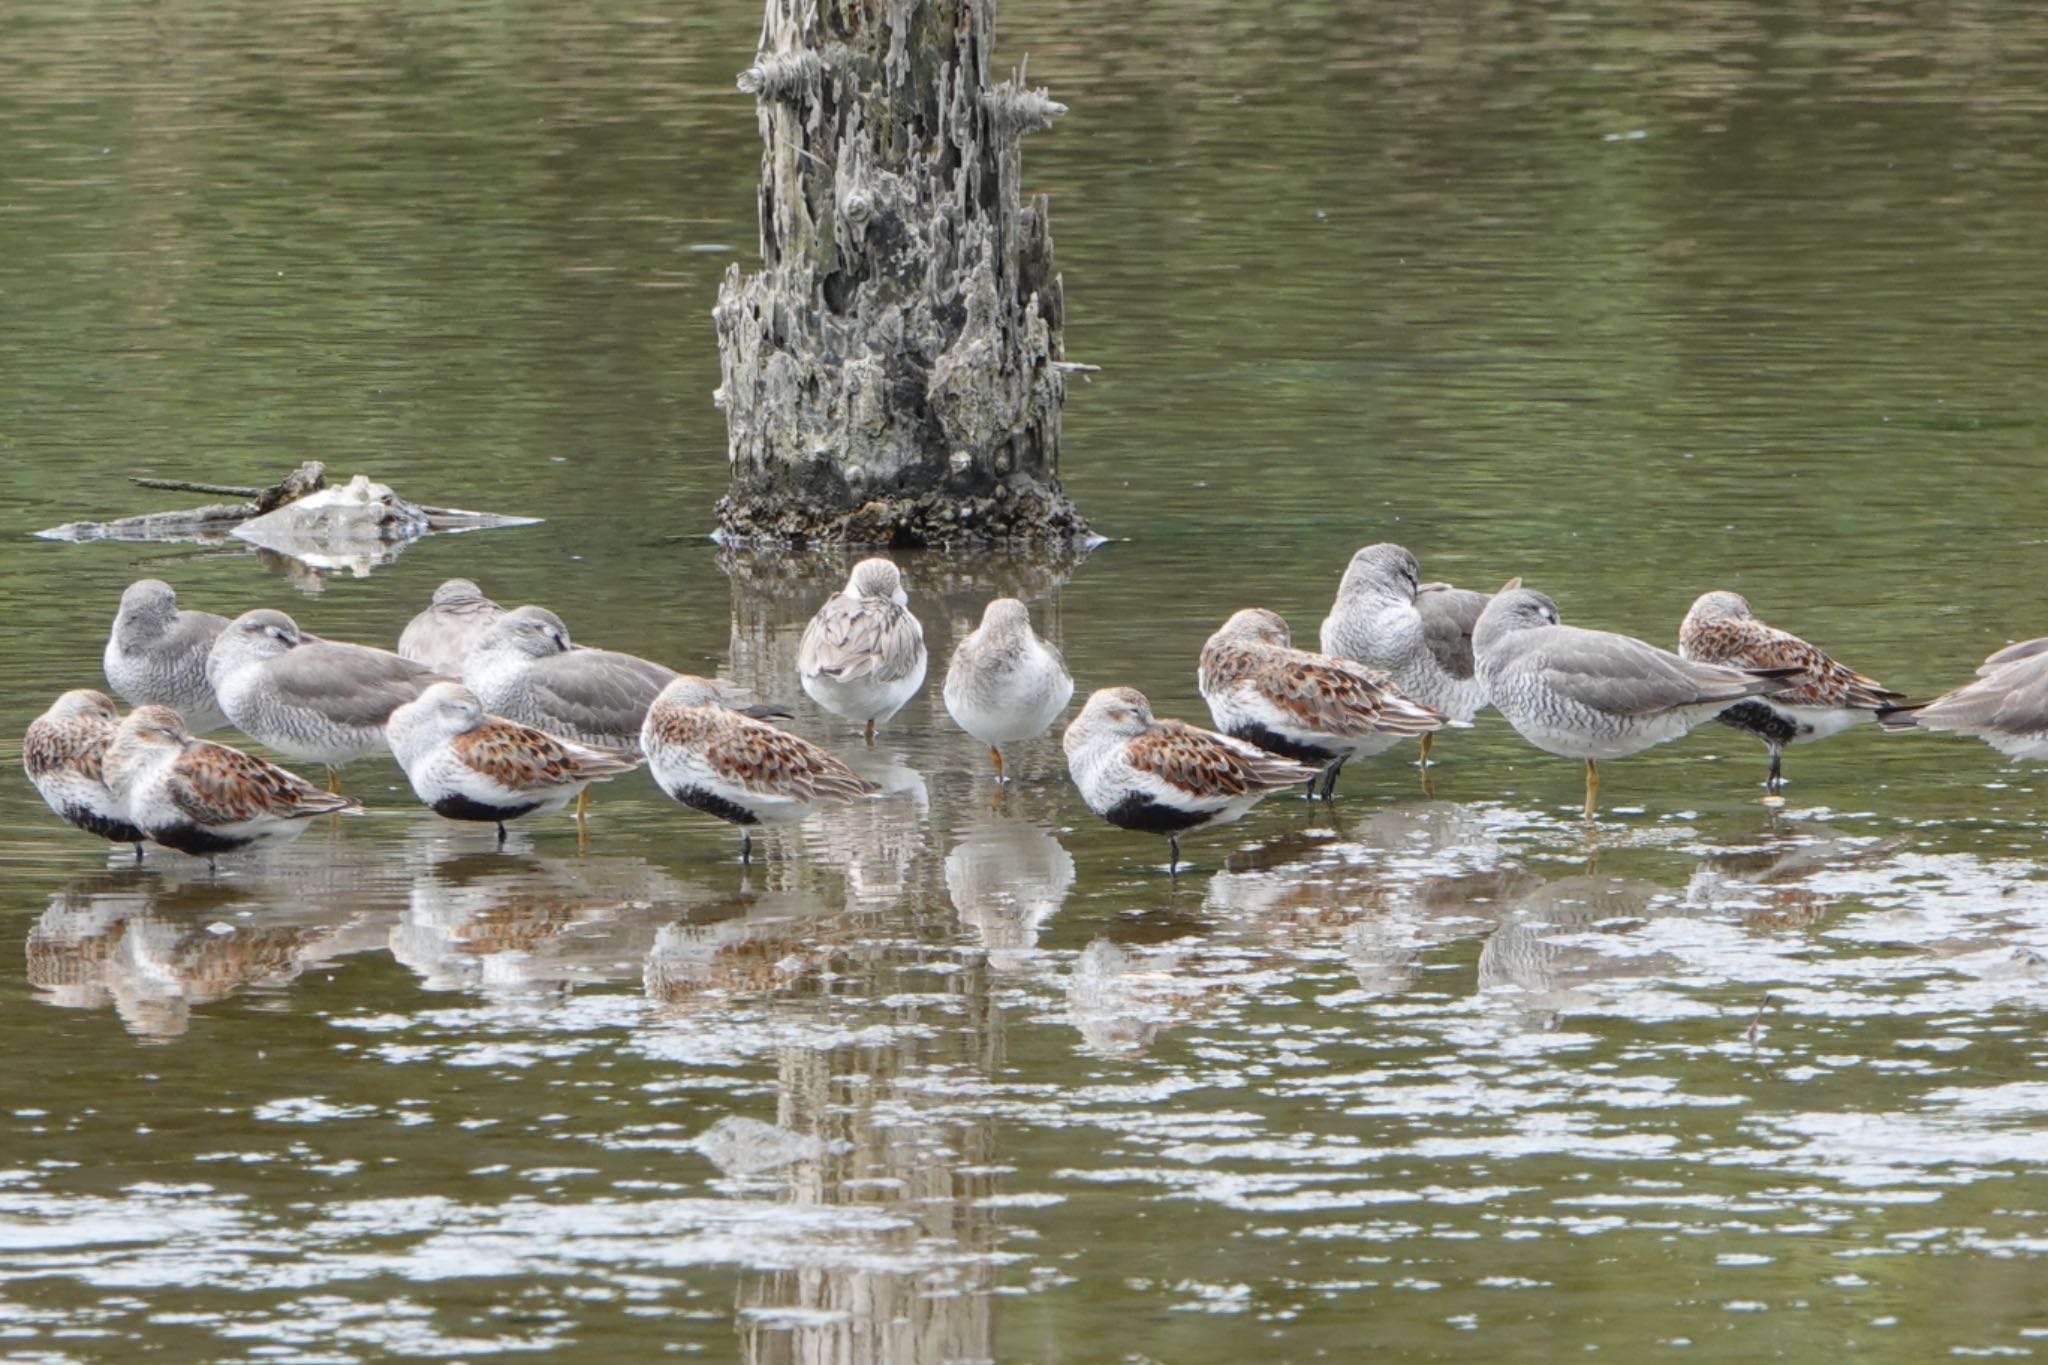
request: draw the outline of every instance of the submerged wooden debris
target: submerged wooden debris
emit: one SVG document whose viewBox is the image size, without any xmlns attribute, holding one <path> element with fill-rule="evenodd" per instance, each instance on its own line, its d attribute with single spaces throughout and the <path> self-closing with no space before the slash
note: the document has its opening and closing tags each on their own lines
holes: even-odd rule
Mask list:
<svg viewBox="0 0 2048 1365">
<path fill-rule="evenodd" d="M 340 487 L 329 485 L 323 462 L 306 461 L 274 484 L 262 488 L 139 477 L 130 480 L 142 487 L 228 496 L 240 501 L 128 516 L 105 522 L 76 521 L 34 533 L 40 538 L 73 542 L 107 540 L 165 543 L 223 544 L 233 539 L 324 569 L 349 569 L 359 574 L 392 561 L 406 547 L 426 534 L 536 524 L 540 519 L 410 503 L 385 485 L 359 474 Z"/>
</svg>

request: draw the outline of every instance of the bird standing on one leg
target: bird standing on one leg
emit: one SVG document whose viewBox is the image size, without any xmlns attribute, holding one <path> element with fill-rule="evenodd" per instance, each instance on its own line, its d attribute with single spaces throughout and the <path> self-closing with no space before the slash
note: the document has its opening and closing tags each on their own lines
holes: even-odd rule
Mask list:
<svg viewBox="0 0 2048 1365">
<path fill-rule="evenodd" d="M 1545 595 L 1522 587 L 1516 578 L 1494 595 L 1473 634 L 1479 672 L 1492 703 L 1527 741 L 1548 752 L 1586 762 L 1585 819 L 1594 817 L 1599 784 L 1598 761 L 1618 758 L 1679 737 L 1739 701 L 1793 687 L 1797 668 L 1748 671 L 1692 662 L 1631 636 L 1561 625 L 1555 603 Z"/>
<path fill-rule="evenodd" d="M 949 661 L 943 692 L 946 710 L 963 730 L 990 747 L 998 782 L 1006 780 L 1002 745 L 1025 742 L 1043 733 L 1072 699 L 1073 680 L 1059 651 L 1034 633 L 1026 606 L 1015 598 L 998 598 L 987 604 L 980 625 L 962 640 Z"/>
<path fill-rule="evenodd" d="M 1743 700 L 1720 712 L 1719 721 L 1756 735 L 1770 750 L 1766 789 L 1775 796 L 1782 788 L 1782 751 L 1786 746 L 1824 738 L 1862 721 L 1875 720 L 1882 710 L 1903 699 L 1903 694 L 1885 689 L 1874 680 L 1848 668 L 1799 637 L 1755 618 L 1747 601 L 1735 592 L 1713 591 L 1700 595 L 1681 624 L 1679 654 L 1689 661 L 1754 670 L 1792 669 L 1790 686 L 1771 694 Z"/>
<path fill-rule="evenodd" d="M 1237 820 L 1266 795 L 1316 778 L 1322 770 L 1270 754 L 1254 746 L 1180 721 L 1156 719 L 1145 696 L 1133 688 L 1109 688 L 1095 692 L 1062 737 L 1072 779 L 1090 809 L 1116 827 L 1162 835 L 1169 841 L 1169 874 L 1177 875 L 1182 834 Z"/>
<path fill-rule="evenodd" d="M 797 658 L 801 686 L 814 701 L 836 715 L 863 725 L 864 741 L 872 747 L 877 724 L 895 715 L 925 681 L 928 658 L 921 625 L 909 611 L 899 569 L 887 559 L 870 558 L 854 565 L 845 588 L 822 605 L 802 634 Z"/>
<path fill-rule="evenodd" d="M 1408 699 L 1381 670 L 1292 647 L 1285 622 L 1270 610 L 1248 609 L 1235 613 L 1204 645 L 1196 679 L 1219 731 L 1281 756 L 1318 767 L 1326 800 L 1330 799 L 1336 773 L 1348 760 L 1382 752 L 1409 738 L 1428 734 L 1450 722 L 1442 712 Z"/>
<path fill-rule="evenodd" d="M 1489 597 L 1444 583 L 1423 583 L 1416 557 L 1401 545 L 1382 543 L 1361 548 L 1351 559 L 1320 633 L 1324 654 L 1365 664 L 1388 674 L 1405 697 L 1444 713 L 1453 724 L 1468 724 L 1488 700 L 1477 670 L 1472 635 Z M 1422 732 L 1419 760 L 1427 773 L 1435 731 Z"/>
</svg>

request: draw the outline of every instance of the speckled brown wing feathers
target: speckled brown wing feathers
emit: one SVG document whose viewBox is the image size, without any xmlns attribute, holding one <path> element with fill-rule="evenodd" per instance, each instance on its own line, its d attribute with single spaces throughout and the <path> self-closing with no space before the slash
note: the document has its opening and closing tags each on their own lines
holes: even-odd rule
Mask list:
<svg viewBox="0 0 2048 1365">
<path fill-rule="evenodd" d="M 196 741 L 176 760 L 169 791 L 176 806 L 200 825 L 219 826 L 262 817 L 294 818 L 361 809 L 353 798 L 322 791 L 286 770 L 241 751 L 204 741 Z"/>
<path fill-rule="evenodd" d="M 104 786 L 104 758 L 114 732 L 114 724 L 99 717 L 75 716 L 58 721 L 39 719 L 31 724 L 24 736 L 23 749 L 24 769 L 33 780 L 65 768 Z"/>
<path fill-rule="evenodd" d="M 1162 720 L 1149 732 L 1132 740 L 1126 751 L 1129 765 L 1172 786 L 1200 796 L 1235 797 L 1296 785 L 1318 774 L 1318 769 L 1228 743 L 1209 732 L 1176 720 Z"/>
<path fill-rule="evenodd" d="M 880 786 L 860 776 L 833 755 L 813 743 L 764 723 L 730 713 L 705 752 L 708 760 L 720 777 L 748 790 L 792 795 L 802 800 L 847 799 L 876 792 Z"/>
<path fill-rule="evenodd" d="M 1686 644 L 1688 654 L 1695 660 L 1756 671 L 1798 669 L 1796 685 L 1773 694 L 1771 700 L 1777 705 L 1877 710 L 1901 699 L 1904 694 L 1885 689 L 1877 681 L 1846 667 L 1801 638 L 1753 619 L 1728 619 L 1709 622 L 1689 633 Z"/>
<path fill-rule="evenodd" d="M 1441 728 L 1448 719 L 1441 713 L 1402 696 L 1389 678 L 1366 666 L 1317 657 L 1302 650 L 1219 648 L 1206 650 L 1201 663 L 1207 688 L 1250 684 L 1273 705 L 1288 713 L 1302 728 L 1322 734 L 1353 738 L 1372 734 L 1419 735 Z"/>
<path fill-rule="evenodd" d="M 453 738 L 451 748 L 464 763 L 513 791 L 544 789 L 628 772 L 639 765 L 635 756 L 569 744 L 540 730 L 495 717 L 488 717 L 478 726 Z"/>
</svg>

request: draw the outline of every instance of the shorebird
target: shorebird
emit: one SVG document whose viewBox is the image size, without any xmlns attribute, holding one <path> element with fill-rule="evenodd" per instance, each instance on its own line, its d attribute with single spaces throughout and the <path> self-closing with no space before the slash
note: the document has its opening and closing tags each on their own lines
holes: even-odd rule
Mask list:
<svg viewBox="0 0 2048 1365">
<path fill-rule="evenodd" d="M 807 626 L 799 644 L 798 667 L 802 687 L 820 706 L 848 720 L 863 723 L 865 741 L 872 746 L 877 723 L 891 718 L 922 685 L 927 669 L 927 652 L 920 624 L 909 611 L 898 568 L 887 559 L 871 558 L 855 564 L 845 588 L 826 601 Z"/>
<path fill-rule="evenodd" d="M 472 580 L 456 578 L 443 582 L 434 592 L 429 606 L 408 623 L 398 640 L 397 653 L 448 677 L 459 675 L 469 650 L 493 622 L 505 614 L 504 608 L 484 595 Z"/>
<path fill-rule="evenodd" d="M 352 798 L 320 790 L 297 775 L 239 750 L 189 735 L 174 710 L 154 705 L 138 707 L 121 722 L 107 750 L 104 767 L 108 787 L 122 802 L 136 825 L 155 843 L 204 859 L 215 869 L 217 856 L 262 843 L 287 842 L 302 833 L 309 819 L 322 815 L 359 812 L 362 806 Z"/>
<path fill-rule="evenodd" d="M 1110 688 L 1096 691 L 1064 733 L 1063 744 L 1073 781 L 1090 809 L 1116 827 L 1163 835 L 1169 840 L 1169 874 L 1178 875 L 1180 835 L 1237 819 L 1268 794 L 1318 777 L 1320 769 L 1269 754 L 1258 747 L 1175 720 L 1155 719 L 1146 696 L 1132 688 Z"/>
<path fill-rule="evenodd" d="M 681 804 L 740 827 L 743 864 L 751 859 L 751 826 L 795 823 L 824 805 L 879 792 L 879 785 L 862 777 L 822 747 L 731 708 L 723 702 L 715 682 L 683 674 L 667 684 L 648 711 L 639 739 L 653 777 L 662 791 Z"/>
<path fill-rule="evenodd" d="M 453 820 L 496 823 L 499 843 L 506 838 L 505 822 L 532 813 L 560 810 L 593 783 L 635 770 L 641 761 L 634 753 L 594 748 L 487 712 L 472 692 L 457 682 L 438 682 L 427 688 L 418 699 L 394 709 L 386 727 L 389 745 L 419 799 L 436 813 Z"/>
<path fill-rule="evenodd" d="M 167 704 L 181 713 L 191 733 L 206 733 L 229 723 L 215 696 L 206 668 L 212 646 L 227 624 L 226 618 L 209 612 L 179 610 L 174 589 L 158 579 L 137 580 L 124 591 L 103 655 L 104 672 L 112 688 L 131 705 Z"/>
<path fill-rule="evenodd" d="M 1561 625 L 1554 601 L 1515 580 L 1494 595 L 1473 633 L 1479 676 L 1492 703 L 1527 741 L 1548 752 L 1586 762 L 1585 819 L 1594 818 L 1600 760 L 1618 758 L 1679 737 L 1738 701 L 1791 687 L 1798 668 L 1743 670 L 1692 662 L 1631 636 Z"/>
<path fill-rule="evenodd" d="M 1383 752 L 1410 737 L 1426 736 L 1450 722 L 1443 712 L 1408 699 L 1381 670 L 1293 647 L 1285 621 L 1272 611 L 1253 608 L 1237 612 L 1207 640 L 1196 675 L 1199 688 L 1219 731 L 1272 753 L 1320 768 L 1323 798 L 1330 799 L 1338 772 L 1347 761 Z M 1316 795 L 1316 783 L 1311 780 L 1309 796 Z"/>
<path fill-rule="evenodd" d="M 321 639 L 303 633 L 288 614 L 262 608 L 238 616 L 214 643 L 206 669 L 224 711 L 237 728 L 256 741 L 294 758 L 320 762 L 330 770 L 330 790 L 339 790 L 331 771 L 349 761 L 386 750 L 384 726 L 392 711 L 441 678 L 420 664 L 381 649 Z"/>
<path fill-rule="evenodd" d="M 1785 746 L 1824 738 L 1862 721 L 1875 720 L 1880 711 L 1903 699 L 1904 694 L 1887 690 L 1871 678 L 1851 670 L 1801 638 L 1757 619 L 1744 597 L 1726 590 L 1703 593 L 1689 610 L 1680 628 L 1679 655 L 1690 661 L 1754 670 L 1792 669 L 1789 687 L 1776 693 L 1739 702 L 1720 713 L 1719 721 L 1754 734 L 1768 746 L 1770 758 L 1766 787 L 1773 794 L 1782 788 L 1781 755 Z"/>
<path fill-rule="evenodd" d="M 1977 671 L 1978 678 L 1927 703 L 1889 708 L 1879 715 L 1885 730 L 1921 729 L 1962 734 L 1978 738 L 2009 758 L 2022 761 L 2048 761 L 2048 636 L 2011 645 L 1988 656 Z"/>
<path fill-rule="evenodd" d="M 1004 780 L 1005 765 L 1001 746 L 1025 742 L 1045 732 L 1071 699 L 1074 683 L 1059 651 L 1034 633 L 1025 604 L 1014 598 L 996 598 L 986 606 L 980 625 L 959 643 L 949 662 L 943 689 L 945 708 L 960 728 L 990 748 L 998 781 Z"/>
<path fill-rule="evenodd" d="M 650 660 L 610 650 L 575 646 L 559 616 L 543 607 L 527 605 L 505 613 L 484 632 L 466 658 L 462 680 L 488 712 L 594 747 L 636 751 L 647 708 L 677 672 Z"/>
<path fill-rule="evenodd" d="M 1332 608 L 1322 624 L 1320 638 L 1324 654 L 1363 663 L 1387 673 L 1404 696 L 1444 713 L 1454 723 L 1469 723 L 1488 700 L 1477 672 L 1472 640 L 1474 628 L 1489 599 L 1487 595 L 1436 582 L 1422 583 L 1416 556 L 1400 545 L 1380 542 L 1355 552 L 1341 581 Z M 1427 767 L 1434 731 L 1421 733 L 1420 762 Z"/>
<path fill-rule="evenodd" d="M 120 718 L 112 700 L 99 691 L 80 689 L 66 692 L 29 726 L 23 740 L 23 767 L 29 779 L 53 812 L 76 828 L 112 842 L 132 844 L 138 861 L 142 858 L 145 833 L 129 816 L 125 805 L 106 785 L 103 764 Z"/>
</svg>

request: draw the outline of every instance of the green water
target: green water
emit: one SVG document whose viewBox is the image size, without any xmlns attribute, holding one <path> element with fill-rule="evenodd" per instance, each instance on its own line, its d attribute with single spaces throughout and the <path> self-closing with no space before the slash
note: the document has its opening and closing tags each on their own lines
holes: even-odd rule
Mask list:
<svg viewBox="0 0 2048 1365">
<path fill-rule="evenodd" d="M 1071 793 L 1053 740 L 1027 748 L 1006 805 L 928 687 L 868 754 L 794 687 L 794 639 L 837 563 L 723 565 L 705 537 L 724 474 L 710 311 L 720 272 L 753 256 L 754 111 L 730 86 L 759 32 L 754 6 L 15 3 L 0 9 L 0 572 L 7 735 L 66 687 L 89 686 L 119 589 L 148 572 L 210 610 L 282 605 L 317 632 L 388 644 L 443 576 L 556 607 L 580 637 L 747 681 L 890 786 L 888 797 L 781 838 L 746 872 L 732 837 L 627 779 L 601 793 L 587 851 L 560 817 L 517 830 L 507 849 L 414 807 L 388 762 L 349 770 L 376 813 L 219 875 L 160 851 L 139 868 L 55 824 L 18 777 L 0 800 L 0 1357 L 28 1360 L 344 1360 L 535 1351 L 592 1363 L 679 1353 L 773 1361 L 1678 1358 L 1915 1360 L 2048 1351 L 2047 888 L 2036 782 L 1975 743 L 1862 731 L 1788 755 L 1789 805 L 1765 811 L 1760 747 L 1712 729 L 1605 770 L 1606 819 L 1580 826 L 1578 769 L 1527 749 L 1495 715 L 1444 742 L 1434 801 L 1399 754 L 1350 769 L 1331 812 L 1276 798 L 1239 826 L 1190 841 L 1195 871 L 1168 882 L 1157 843 L 1100 826 Z M 1073 358 L 1104 367 L 1066 411 L 1068 486 L 1111 543 L 1076 568 L 905 557 L 915 608 L 943 651 L 996 589 L 1027 591 L 1085 687 L 1130 683 L 1192 718 L 1198 644 L 1232 609 L 1266 604 L 1310 638 L 1351 549 L 1379 538 L 1410 544 L 1429 573 L 1486 589 L 1520 573 L 1577 621 L 1669 641 L 1696 592 L 1727 586 L 1892 686 L 1922 694 L 1959 682 L 1991 647 L 2045 630 L 2043 424 L 2048 415 L 2048 17 L 2030 5 L 1125 5 L 1008 3 L 1001 46 L 1074 111 L 1027 147 L 1026 184 L 1052 194 Z M 127 487 L 130 472 L 262 483 L 304 457 L 383 478 L 419 500 L 547 517 L 540 527 L 429 540 L 364 580 L 187 547 L 42 543 L 35 528 L 180 502 Z M 788 1129 L 794 1163 L 716 1165 L 694 1142 L 733 1117 Z"/>
</svg>

